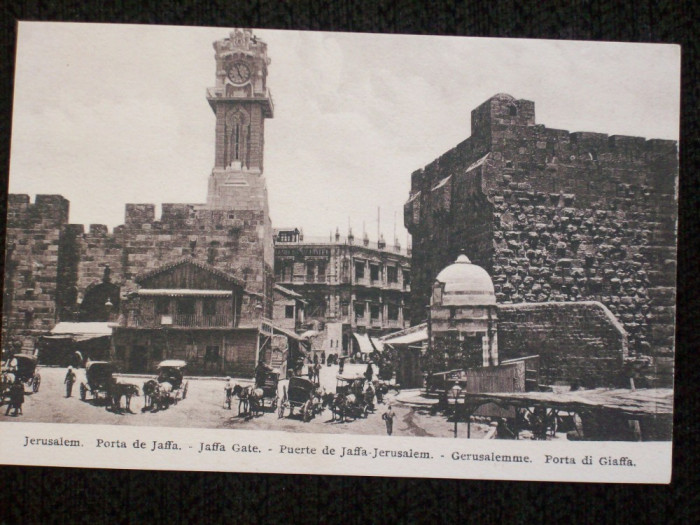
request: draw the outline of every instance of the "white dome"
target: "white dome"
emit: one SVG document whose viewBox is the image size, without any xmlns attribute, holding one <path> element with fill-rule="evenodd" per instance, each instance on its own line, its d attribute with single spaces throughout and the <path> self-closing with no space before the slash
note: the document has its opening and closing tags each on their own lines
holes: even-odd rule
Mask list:
<svg viewBox="0 0 700 525">
<path fill-rule="evenodd" d="M 479 266 L 472 264 L 466 255 L 461 254 L 456 261 L 442 270 L 436 277 L 436 281 L 443 284 L 442 305 L 446 306 L 477 305 L 495 305 L 496 301 L 493 283 L 488 273 Z"/>
</svg>

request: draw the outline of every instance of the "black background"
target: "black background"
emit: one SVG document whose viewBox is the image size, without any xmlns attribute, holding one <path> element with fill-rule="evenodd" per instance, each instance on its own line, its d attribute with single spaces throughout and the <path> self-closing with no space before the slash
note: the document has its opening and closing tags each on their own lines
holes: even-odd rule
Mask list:
<svg viewBox="0 0 700 525">
<path fill-rule="evenodd" d="M 604 522 L 694 522 L 700 510 L 695 489 L 695 451 L 698 440 L 697 364 L 697 312 L 698 152 L 698 45 L 697 40 L 700 1 L 601 1 L 583 0 L 563 2 L 474 1 L 470 2 L 393 1 L 364 3 L 349 1 L 224 1 L 188 2 L 127 0 L 116 2 L 90 2 L 84 1 L 32 1 L 0 3 L 0 111 L 0 166 L 3 178 L 1 202 L 6 200 L 16 27 L 16 20 L 74 21 L 340 31 L 678 43 L 682 45 L 682 102 L 679 243 L 678 321 L 676 360 L 676 394 L 673 483 L 668 486 L 472 481 L 162 472 L 44 468 L 0 467 L 0 523 L 51 521 L 109 523 L 152 521 L 183 522 L 268 522 L 291 521 L 369 523 L 474 521 L 479 523 Z"/>
</svg>

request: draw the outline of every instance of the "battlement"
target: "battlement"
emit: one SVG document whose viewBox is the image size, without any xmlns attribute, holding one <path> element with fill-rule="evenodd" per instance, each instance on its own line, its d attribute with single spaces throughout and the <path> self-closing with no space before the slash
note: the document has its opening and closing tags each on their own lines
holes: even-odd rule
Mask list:
<svg viewBox="0 0 700 525">
<path fill-rule="evenodd" d="M 139 228 L 146 224 L 152 224 L 155 220 L 155 204 L 139 204 L 127 203 L 125 207 L 125 226 Z"/>
<path fill-rule="evenodd" d="M 602 172 L 609 179 L 619 179 L 622 183 L 640 186 L 650 185 L 668 193 L 674 188 L 677 160 L 677 142 L 672 140 L 651 139 L 635 136 L 612 135 L 596 132 L 570 131 L 551 128 L 535 123 L 535 107 L 532 101 L 518 100 L 508 94 L 498 94 L 483 103 L 472 111 L 472 132 L 471 136 L 424 167 L 411 173 L 411 200 L 421 191 L 424 195 L 447 177 L 460 174 L 465 168 L 489 153 L 491 160 L 503 161 L 501 167 L 516 172 L 528 171 L 533 175 L 529 179 L 542 178 L 543 185 L 558 186 L 543 175 L 545 169 L 556 170 L 560 178 L 572 177 L 579 180 L 578 184 L 565 184 L 568 193 L 576 193 L 580 187 L 598 184 Z M 603 192 L 610 189 L 603 185 L 592 189 Z M 664 170 L 659 163 L 664 164 L 669 168 Z M 638 169 L 646 164 L 648 169 Z"/>
<path fill-rule="evenodd" d="M 69 201 L 60 195 L 52 195 L 42 194 L 36 195 L 34 203 L 31 202 L 29 195 L 23 194 L 9 194 L 8 199 L 8 214 L 7 227 L 12 228 L 59 228 L 68 222 L 69 212 Z"/>
</svg>

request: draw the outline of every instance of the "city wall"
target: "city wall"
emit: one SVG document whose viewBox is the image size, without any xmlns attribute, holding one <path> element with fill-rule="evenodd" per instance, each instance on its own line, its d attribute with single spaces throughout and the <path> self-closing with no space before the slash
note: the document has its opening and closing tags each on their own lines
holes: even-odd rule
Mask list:
<svg viewBox="0 0 700 525">
<path fill-rule="evenodd" d="M 248 210 L 210 210 L 201 205 L 179 204 L 163 204 L 161 218 L 156 220 L 154 204 L 126 204 L 125 223 L 110 232 L 105 225 L 93 224 L 86 230 L 84 225 L 68 224 L 69 202 L 59 195 L 38 195 L 32 204 L 29 195 L 10 195 L 8 201 L 7 246 L 3 325 L 6 336 L 16 336 L 25 341 L 28 350 L 37 336 L 49 330 L 60 320 L 77 320 L 80 303 L 89 287 L 102 282 L 108 265 L 111 282 L 121 287 L 122 292 L 137 288 L 134 279 L 141 273 L 188 255 L 245 280 L 247 290 L 267 297 L 266 314 L 271 317 L 273 278 L 273 251 L 271 243 L 269 219 L 264 212 Z"/>
<path fill-rule="evenodd" d="M 652 355 L 667 366 L 672 362 L 674 341 L 677 195 L 677 143 L 671 141 L 558 130 L 535 124 L 534 103 L 497 94 L 472 112 L 472 136 L 424 168 L 413 173 L 410 198 L 405 207 L 404 222 L 413 237 L 411 312 L 424 312 L 435 275 L 463 250 L 474 263 L 484 267 L 493 277 L 499 304 L 563 301 L 599 301 L 609 308 L 623 325 L 628 335 L 630 355 Z"/>
<path fill-rule="evenodd" d="M 575 383 L 582 387 L 607 386 L 629 386 L 620 372 L 628 352 L 627 334 L 621 324 L 605 306 L 598 302 L 585 301 L 564 303 L 554 302 L 539 304 L 525 303 L 502 305 L 498 308 L 499 321 L 498 330 L 499 355 L 502 361 L 516 358 L 540 355 L 540 383 L 545 384 L 554 384 L 558 382 L 571 385 Z"/>
</svg>

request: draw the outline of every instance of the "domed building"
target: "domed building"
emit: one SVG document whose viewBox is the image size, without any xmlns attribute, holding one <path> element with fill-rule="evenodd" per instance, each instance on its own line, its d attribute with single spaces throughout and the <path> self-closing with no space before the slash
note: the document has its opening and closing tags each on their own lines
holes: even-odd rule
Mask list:
<svg viewBox="0 0 700 525">
<path fill-rule="evenodd" d="M 481 267 L 472 263 L 466 255 L 461 254 L 455 262 L 442 270 L 435 279 L 430 307 L 430 345 L 435 351 L 435 356 L 440 359 L 444 356 L 449 368 L 469 368 L 494 366 L 498 365 L 497 322 L 497 310 L 494 286 L 489 274 Z"/>
</svg>

